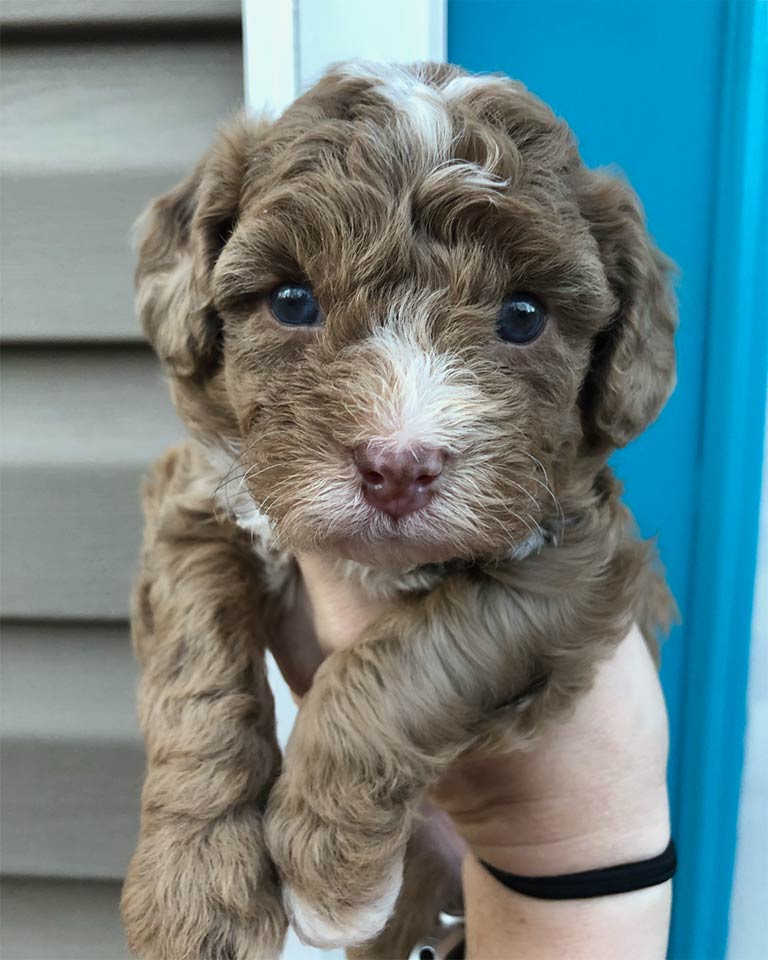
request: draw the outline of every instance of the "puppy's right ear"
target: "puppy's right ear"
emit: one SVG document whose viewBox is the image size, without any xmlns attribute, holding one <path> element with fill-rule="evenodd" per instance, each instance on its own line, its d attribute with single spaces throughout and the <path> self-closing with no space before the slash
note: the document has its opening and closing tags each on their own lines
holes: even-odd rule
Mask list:
<svg viewBox="0 0 768 960">
<path fill-rule="evenodd" d="M 153 202 L 140 218 L 136 227 L 138 238 L 138 264 L 135 277 L 137 311 L 145 333 L 168 370 L 177 377 L 202 375 L 216 367 L 220 349 L 221 324 L 212 300 L 211 279 L 214 266 L 237 222 L 242 188 L 250 145 L 266 126 L 250 124 L 242 117 L 222 132 L 190 177 Z"/>
<path fill-rule="evenodd" d="M 623 447 L 646 428 L 657 417 L 675 385 L 675 355 L 674 340 L 677 324 L 677 308 L 670 281 L 673 264 L 656 246 L 648 233 L 640 202 L 629 186 L 618 179 L 602 172 L 581 169 L 578 194 L 581 208 L 599 248 L 609 283 L 615 294 L 617 306 L 615 315 L 593 344 L 592 366 L 584 385 L 581 399 L 587 438 L 590 443 L 604 449 Z"/>
</svg>

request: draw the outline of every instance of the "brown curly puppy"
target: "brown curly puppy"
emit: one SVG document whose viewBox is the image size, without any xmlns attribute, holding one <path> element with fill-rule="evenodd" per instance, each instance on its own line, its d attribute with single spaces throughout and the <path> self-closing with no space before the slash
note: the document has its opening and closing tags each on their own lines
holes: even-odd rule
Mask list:
<svg viewBox="0 0 768 960">
<path fill-rule="evenodd" d="M 568 127 L 517 82 L 434 64 L 400 67 L 352 63 L 337 66 L 274 122 L 240 120 L 225 130 L 189 179 L 153 204 L 144 221 L 137 278 L 139 311 L 146 331 L 169 372 L 174 400 L 193 438 L 155 467 L 145 494 L 148 528 L 134 617 L 137 652 L 144 668 L 139 707 L 149 755 L 139 844 L 125 885 L 123 907 L 130 945 L 139 955 L 156 960 L 253 960 L 278 956 L 288 916 L 306 941 L 324 945 L 360 945 L 368 956 L 399 956 L 441 907 L 446 885 L 418 883 L 421 859 L 409 860 L 409 895 L 398 902 L 404 855 L 427 790 L 459 755 L 471 748 L 514 749 L 570 706 L 636 619 L 650 643 L 673 607 L 648 546 L 638 541 L 606 459 L 655 419 L 673 386 L 675 311 L 666 276 L 668 263 L 650 241 L 636 197 L 619 179 L 584 168 Z M 282 771 L 263 656 L 295 594 L 297 552 L 321 552 L 389 602 L 387 615 L 322 665 L 299 713 Z M 537 692 L 518 702 L 536 680 Z"/>
</svg>

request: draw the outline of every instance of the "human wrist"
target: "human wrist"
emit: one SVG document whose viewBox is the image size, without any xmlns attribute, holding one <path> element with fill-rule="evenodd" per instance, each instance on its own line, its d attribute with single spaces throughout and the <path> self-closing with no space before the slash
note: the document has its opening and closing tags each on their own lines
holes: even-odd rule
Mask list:
<svg viewBox="0 0 768 960">
<path fill-rule="evenodd" d="M 550 724 L 527 750 L 504 756 L 468 756 L 455 765 L 434 791 L 434 799 L 452 818 L 457 829 L 477 857 L 513 873 L 550 876 L 646 858 L 662 851 L 670 839 L 666 775 L 668 742 L 666 712 L 655 672 L 640 635 L 634 631 L 623 641 L 615 656 L 601 665 L 594 684 L 576 706 L 571 716 Z"/>
</svg>

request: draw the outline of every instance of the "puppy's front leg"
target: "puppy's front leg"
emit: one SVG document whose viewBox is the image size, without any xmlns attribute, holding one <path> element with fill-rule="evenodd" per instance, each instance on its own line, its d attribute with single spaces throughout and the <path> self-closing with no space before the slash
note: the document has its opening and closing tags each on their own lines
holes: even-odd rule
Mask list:
<svg viewBox="0 0 768 960">
<path fill-rule="evenodd" d="M 315 944 L 348 946 L 368 941 L 383 927 L 392 910 L 400 888 L 403 852 L 424 792 L 459 755 L 475 745 L 511 749 L 547 719 L 567 708 L 591 682 L 598 659 L 613 650 L 631 626 L 633 585 L 645 553 L 634 548 L 613 547 L 615 563 L 605 562 L 611 547 L 594 537 L 597 561 L 574 536 L 573 543 L 483 575 L 453 576 L 428 596 L 402 600 L 390 614 L 373 624 L 353 646 L 333 654 L 322 666 L 303 705 L 287 751 L 285 769 L 272 794 L 267 817 L 267 843 L 286 886 L 285 900 L 302 937 Z M 540 677 L 547 677 L 546 686 L 521 706 L 514 701 Z"/>
<path fill-rule="evenodd" d="M 122 909 L 129 946 L 143 960 L 265 960 L 278 956 L 286 925 L 277 882 L 263 841 L 262 816 L 268 791 L 279 770 L 272 701 L 263 660 L 264 600 L 255 562 L 235 530 L 215 520 L 205 491 L 212 487 L 203 481 L 196 484 L 188 450 L 171 454 L 157 465 L 146 490 L 147 531 L 143 567 L 135 595 L 133 625 L 136 650 L 143 667 L 138 711 L 147 749 L 147 773 L 143 792 L 140 840 L 124 886 Z"/>
<path fill-rule="evenodd" d="M 286 884 L 285 901 L 302 938 L 323 947 L 366 942 L 384 926 L 400 890 L 403 854 L 424 789 L 483 732 L 485 720 L 496 706 L 525 687 L 536 668 L 529 647 L 514 635 L 515 626 L 504 616 L 503 587 L 488 580 L 453 578 L 426 598 L 401 602 L 390 614 L 373 624 L 352 647 L 334 653 L 320 669 L 303 704 L 286 755 L 286 768 L 272 795 L 266 824 L 269 848 Z"/>
</svg>

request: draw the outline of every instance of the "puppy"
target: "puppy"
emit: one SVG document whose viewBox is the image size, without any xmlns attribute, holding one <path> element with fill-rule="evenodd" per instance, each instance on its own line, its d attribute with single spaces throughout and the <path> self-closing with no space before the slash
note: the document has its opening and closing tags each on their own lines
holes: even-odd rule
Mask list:
<svg viewBox="0 0 768 960">
<path fill-rule="evenodd" d="M 146 538 L 133 615 L 135 646 L 143 671 L 138 705 L 148 759 L 139 844 L 126 879 L 122 906 L 130 946 L 152 960 L 253 960 L 278 956 L 288 917 L 306 942 L 359 947 L 364 956 L 401 956 L 432 921 L 450 892 L 444 882 L 418 882 L 424 852 L 408 860 L 408 888 L 422 894 L 399 897 L 406 851 L 428 788 L 468 749 L 513 750 L 570 708 L 635 620 L 651 645 L 673 606 L 648 546 L 638 540 L 607 460 L 655 419 L 673 387 L 675 310 L 667 279 L 669 263 L 649 239 L 637 198 L 621 180 L 584 168 L 569 128 L 519 83 L 436 64 L 396 67 L 351 63 L 336 66 L 276 120 L 239 120 L 226 128 L 189 178 L 150 207 L 141 228 L 136 298 L 144 329 L 168 371 L 173 398 L 192 438 L 156 464 L 145 488 Z M 318 669 L 281 766 L 264 658 L 297 594 L 296 553 L 321 552 L 387 604 L 387 615 Z"/>
</svg>

